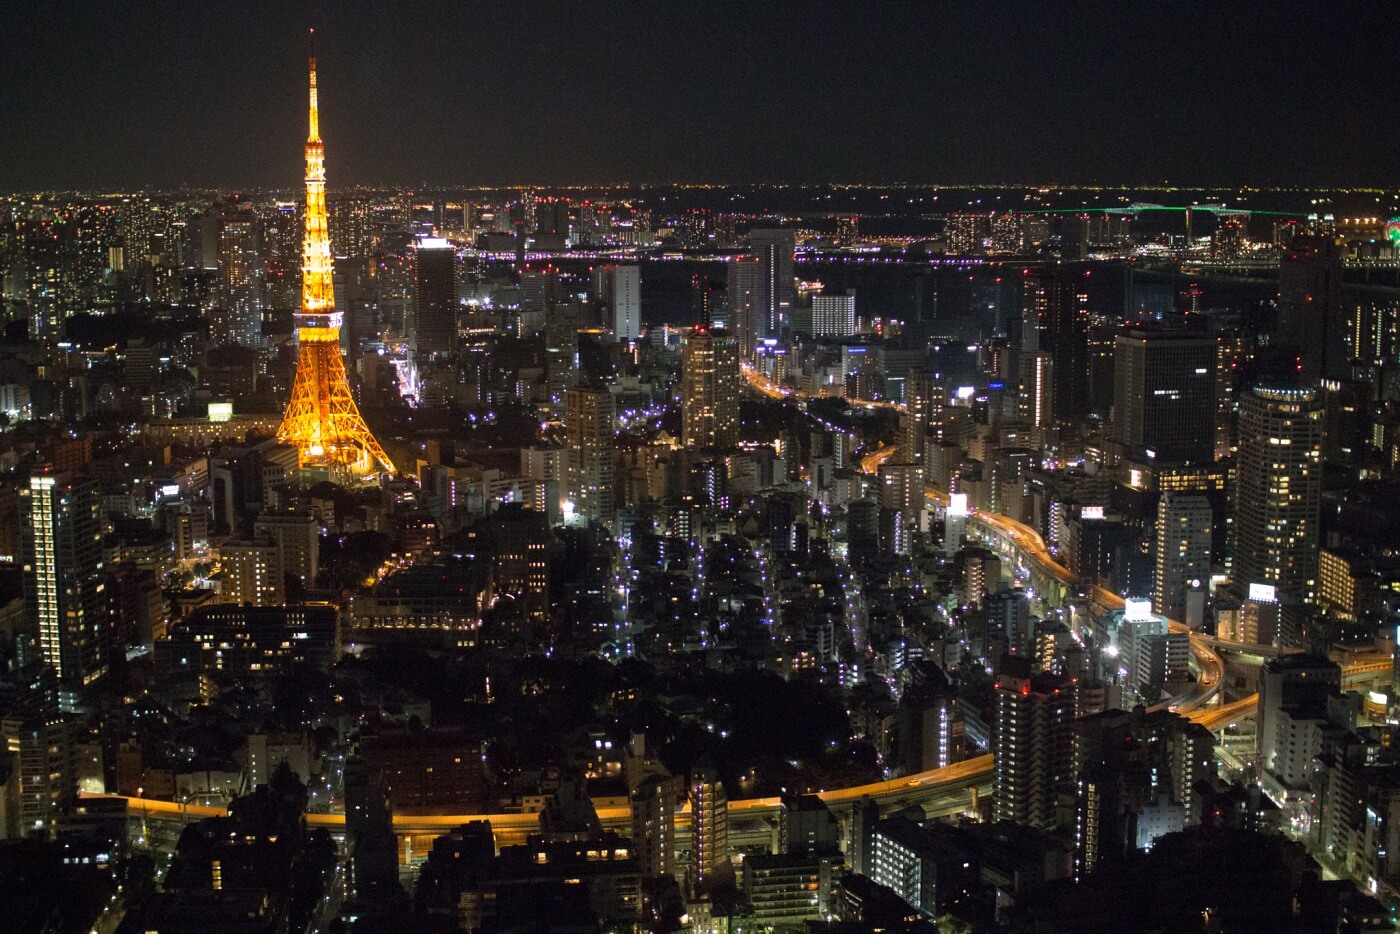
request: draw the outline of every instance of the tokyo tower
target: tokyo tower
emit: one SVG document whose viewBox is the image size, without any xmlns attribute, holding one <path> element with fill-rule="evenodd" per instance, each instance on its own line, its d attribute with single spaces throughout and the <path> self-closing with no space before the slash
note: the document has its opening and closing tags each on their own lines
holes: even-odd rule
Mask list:
<svg viewBox="0 0 1400 934">
<path fill-rule="evenodd" d="M 299 349 L 293 390 L 276 438 L 297 447 L 302 470 L 325 473 L 330 477 L 368 480 L 380 473 L 395 473 L 393 465 L 363 419 L 350 392 L 340 342 L 342 314 L 335 309 L 325 190 L 324 145 L 319 135 L 316 63 L 314 51 L 310 59 L 309 136 L 306 145 L 306 203 L 302 275 L 302 302 L 297 318 Z"/>
</svg>

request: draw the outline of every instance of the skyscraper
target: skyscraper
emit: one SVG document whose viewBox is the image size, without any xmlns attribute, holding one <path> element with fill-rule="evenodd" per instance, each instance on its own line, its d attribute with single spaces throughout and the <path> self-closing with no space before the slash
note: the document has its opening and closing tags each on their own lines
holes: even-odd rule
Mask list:
<svg viewBox="0 0 1400 934">
<path fill-rule="evenodd" d="M 1249 584 L 1260 583 L 1276 585 L 1284 602 L 1296 603 L 1310 600 L 1317 571 L 1322 478 L 1322 406 L 1316 389 L 1257 388 L 1243 395 L 1240 406 L 1236 486 L 1234 500 L 1234 535 L 1232 581 L 1236 591 L 1243 593 Z"/>
<path fill-rule="evenodd" d="M 1159 461 L 1210 461 L 1214 459 L 1215 442 L 1216 342 L 1211 336 L 1166 332 L 1135 331 L 1116 336 L 1113 417 L 1118 439 L 1128 455 L 1147 456 Z"/>
<path fill-rule="evenodd" d="M 457 333 L 456 311 L 457 307 L 454 277 L 455 251 L 448 241 L 438 238 L 419 238 L 414 253 L 414 308 L 416 319 L 416 351 L 421 355 L 450 352 L 455 348 Z"/>
<path fill-rule="evenodd" d="M 38 659 L 57 671 L 64 708 L 73 707 L 84 689 L 107 673 L 107 601 L 103 589 L 103 551 L 100 506 L 96 485 L 83 476 L 44 472 L 33 474 L 21 492 L 23 580 L 30 637 Z"/>
<path fill-rule="evenodd" d="M 380 471 L 393 473 L 395 469 L 364 421 L 349 389 L 340 340 L 342 314 L 335 309 L 333 274 L 325 197 L 324 145 L 319 135 L 319 108 L 314 54 L 310 61 L 309 104 L 309 134 L 305 149 L 307 198 L 303 258 L 301 310 L 297 317 L 299 349 L 297 367 L 291 397 L 277 434 L 278 441 L 297 447 L 300 468 L 353 478 L 371 477 Z"/>
<path fill-rule="evenodd" d="M 569 450 L 568 469 L 568 495 L 574 511 L 587 518 L 607 522 L 613 518 L 615 507 L 614 472 L 614 402 L 611 394 L 605 387 L 579 385 L 568 389 L 566 420 Z"/>
<path fill-rule="evenodd" d="M 905 389 L 906 412 L 903 417 L 900 459 L 907 463 L 923 464 L 925 443 L 932 429 L 935 435 L 941 433 L 945 402 L 944 382 L 941 374 L 912 370 L 906 376 Z"/>
<path fill-rule="evenodd" d="M 1020 416 L 1033 427 L 1042 429 L 1052 427 L 1055 413 L 1054 396 L 1055 364 L 1053 355 L 1047 351 L 1023 351 L 1019 356 Z"/>
<path fill-rule="evenodd" d="M 1155 612 L 1177 620 L 1183 619 L 1185 594 L 1192 581 L 1206 581 L 1210 578 L 1213 516 L 1210 500 L 1203 495 L 1178 492 L 1166 492 L 1159 499 L 1155 538 L 1156 562 Z"/>
<path fill-rule="evenodd" d="M 640 265 L 619 265 L 613 272 L 611 301 L 612 327 L 615 340 L 625 342 L 636 340 L 640 333 L 641 304 L 640 295 Z"/>
<path fill-rule="evenodd" d="M 1320 379 L 1344 380 L 1350 377 L 1346 316 L 1342 307 L 1342 267 L 1340 251 L 1336 239 L 1326 235 L 1304 235 L 1294 238 L 1280 258 L 1276 337 L 1278 344 L 1296 353 L 1298 370 L 1304 382 L 1313 383 Z"/>
<path fill-rule="evenodd" d="M 856 331 L 855 294 L 852 290 L 840 295 L 817 295 L 812 297 L 812 336 L 820 338 L 842 338 L 854 336 Z"/>
<path fill-rule="evenodd" d="M 1076 711 L 1076 685 L 1072 680 L 1048 673 L 1034 674 L 1031 658 L 1004 656 L 995 690 L 995 713 L 994 820 L 1009 820 L 1043 829 L 1055 827 L 1058 791 L 1071 780 L 1072 726 Z"/>
<path fill-rule="evenodd" d="M 726 297 L 728 328 L 737 336 L 741 358 L 750 359 L 762 335 L 759 324 L 760 316 L 760 294 L 763 281 L 763 266 L 756 257 L 742 256 L 731 259 L 727 266 L 727 278 Z"/>
<path fill-rule="evenodd" d="M 737 341 L 723 330 L 696 327 L 686 336 L 682 359 L 682 439 L 688 448 L 727 450 L 737 447 L 739 440 L 739 361 Z"/>
<path fill-rule="evenodd" d="M 758 259 L 762 269 L 759 292 L 757 329 L 759 337 L 777 337 L 789 322 L 795 289 L 794 281 L 795 232 L 789 229 L 754 229 L 749 232 L 750 249 Z"/>
<path fill-rule="evenodd" d="M 1053 417 L 1064 421 L 1074 421 L 1086 417 L 1091 404 L 1088 334 L 1091 320 L 1087 279 L 1062 270 L 1036 270 L 1028 274 L 1023 285 L 1022 351 L 1039 350 L 1053 354 Z"/>
<path fill-rule="evenodd" d="M 697 274 L 692 277 L 692 325 L 723 328 L 730 327 L 727 317 L 725 284 L 702 274 Z"/>
<path fill-rule="evenodd" d="M 262 314 L 264 305 L 263 286 L 264 282 L 263 265 L 260 253 L 260 235 L 262 224 L 258 216 L 244 206 L 226 211 L 220 220 L 218 246 L 218 259 L 220 282 L 220 301 L 223 325 L 221 338 L 239 346 L 262 347 Z"/>
</svg>

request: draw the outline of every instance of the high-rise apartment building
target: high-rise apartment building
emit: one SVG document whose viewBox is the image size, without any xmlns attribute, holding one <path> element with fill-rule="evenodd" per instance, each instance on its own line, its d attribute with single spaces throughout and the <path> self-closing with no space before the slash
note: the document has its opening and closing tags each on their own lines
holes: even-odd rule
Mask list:
<svg viewBox="0 0 1400 934">
<path fill-rule="evenodd" d="M 1279 759 L 1280 721 L 1286 712 L 1300 719 L 1305 715 L 1321 716 L 1328 697 L 1341 691 L 1341 669 L 1336 663 L 1324 657 L 1305 654 L 1288 654 L 1269 661 L 1260 671 L 1257 738 L 1260 767 L 1266 771 L 1275 771 Z"/>
<path fill-rule="evenodd" d="M 416 321 L 415 347 L 419 355 L 449 352 L 455 348 L 457 336 L 455 269 L 455 252 L 449 241 L 439 238 L 419 238 L 414 251 L 414 309 Z"/>
<path fill-rule="evenodd" d="M 994 818 L 1051 830 L 1056 824 L 1057 793 L 1071 780 L 1072 750 L 1072 726 L 1078 702 L 1075 681 L 1049 673 L 1033 673 L 1033 660 L 1023 657 L 1004 657 L 995 690 L 994 779 Z"/>
<path fill-rule="evenodd" d="M 108 604 L 104 591 L 102 524 L 97 486 L 90 480 L 79 475 L 42 472 L 32 475 L 20 492 L 23 575 L 25 602 L 33 657 L 57 671 L 62 705 L 69 709 L 107 672 Z"/>
<path fill-rule="evenodd" d="M 1239 593 L 1252 583 L 1276 585 L 1284 602 L 1296 603 L 1311 600 L 1317 570 L 1322 479 L 1322 406 L 1316 389 L 1258 388 L 1241 396 L 1236 484 L 1233 505 L 1234 529 L 1232 580 Z"/>
<path fill-rule="evenodd" d="M 1052 354 L 1047 351 L 1023 351 L 1019 357 L 1020 383 L 1020 417 L 1033 427 L 1044 429 L 1052 426 L 1055 414 L 1053 389 L 1054 385 L 1055 362 Z"/>
<path fill-rule="evenodd" d="M 277 555 L 273 572 L 285 582 L 290 576 L 304 587 L 314 587 L 319 571 L 319 522 L 307 512 L 262 513 L 254 523 L 254 533 L 257 538 L 269 540 L 275 545 Z"/>
<path fill-rule="evenodd" d="M 1214 458 L 1215 446 L 1217 342 L 1210 336 L 1171 332 L 1134 331 L 1116 336 L 1113 417 L 1118 439 L 1126 453 L 1166 461 L 1209 461 Z"/>
<path fill-rule="evenodd" d="M 619 265 L 612 271 L 611 320 L 614 339 L 620 342 L 635 341 L 640 334 L 641 320 L 641 303 L 640 292 L 641 288 L 640 265 Z"/>
<path fill-rule="evenodd" d="M 673 877 L 675 873 L 675 794 L 670 777 L 651 776 L 642 780 L 631 796 L 631 835 L 638 859 L 640 875 L 644 878 Z"/>
<path fill-rule="evenodd" d="M 812 299 L 812 336 L 820 338 L 844 338 L 854 336 L 856 329 L 855 292 L 851 290 L 842 295 L 815 295 Z"/>
<path fill-rule="evenodd" d="M 604 522 L 611 521 L 615 510 L 614 465 L 615 410 L 613 397 L 606 388 L 580 385 L 568 389 L 566 420 L 569 450 L 568 471 L 568 496 L 573 510 L 582 516 Z"/>
<path fill-rule="evenodd" d="M 739 440 L 739 357 L 737 340 L 724 331 L 697 327 L 686 336 L 682 357 L 682 439 L 688 448 L 727 450 L 737 447 Z"/>
<path fill-rule="evenodd" d="M 743 256 L 732 259 L 727 265 L 726 296 L 726 316 L 727 326 L 738 338 L 741 357 L 745 360 L 751 358 L 763 334 L 759 327 L 760 313 L 760 298 L 763 281 L 763 266 L 756 257 Z"/>
<path fill-rule="evenodd" d="M 691 843 L 688 877 L 690 890 L 694 896 L 708 892 L 715 883 L 728 877 L 731 873 L 728 837 L 728 802 L 725 789 L 716 771 L 710 767 L 699 767 L 692 772 L 687 789 L 691 809 Z"/>
<path fill-rule="evenodd" d="M 218 259 L 222 332 L 218 337 L 239 346 L 262 347 L 262 327 L 264 270 L 260 249 L 261 220 L 250 209 L 228 211 L 221 219 L 218 237 Z"/>
<path fill-rule="evenodd" d="M 1159 499 L 1155 533 L 1156 579 L 1154 606 L 1156 612 L 1177 620 L 1183 619 L 1186 590 L 1194 583 L 1210 579 L 1213 513 L 1209 499 L 1201 494 L 1166 492 Z"/>
<path fill-rule="evenodd" d="M 906 377 L 905 386 L 906 412 L 903 417 L 901 443 L 898 457 L 906 463 L 924 463 L 925 444 L 929 436 L 938 437 L 941 433 L 943 423 L 946 392 L 941 374 L 911 370 Z"/>
<path fill-rule="evenodd" d="M 265 537 L 254 540 L 229 540 L 220 545 L 220 565 L 223 576 L 221 596 L 226 603 L 257 606 L 276 606 L 285 604 L 285 580 L 280 570 L 280 558 L 277 544 Z"/>
<path fill-rule="evenodd" d="M 759 337 L 777 337 L 789 323 L 795 289 L 794 267 L 795 245 L 795 231 L 787 229 L 754 229 L 749 232 L 750 251 L 758 258 L 762 271 L 759 292 L 757 329 Z"/>
</svg>

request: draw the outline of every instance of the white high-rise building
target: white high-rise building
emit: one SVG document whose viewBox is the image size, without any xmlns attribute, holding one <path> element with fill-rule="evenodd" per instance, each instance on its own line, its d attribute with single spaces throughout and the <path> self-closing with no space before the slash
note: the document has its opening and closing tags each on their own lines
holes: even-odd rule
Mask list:
<svg viewBox="0 0 1400 934">
<path fill-rule="evenodd" d="M 640 334 L 641 305 L 640 298 L 640 267 L 636 265 L 622 265 L 614 270 L 612 280 L 612 322 L 614 337 L 618 342 L 629 342 L 637 339 Z"/>
<path fill-rule="evenodd" d="M 812 333 L 815 338 L 841 338 L 854 336 L 856 332 L 855 291 L 849 291 L 841 295 L 817 295 L 812 297 Z"/>
</svg>

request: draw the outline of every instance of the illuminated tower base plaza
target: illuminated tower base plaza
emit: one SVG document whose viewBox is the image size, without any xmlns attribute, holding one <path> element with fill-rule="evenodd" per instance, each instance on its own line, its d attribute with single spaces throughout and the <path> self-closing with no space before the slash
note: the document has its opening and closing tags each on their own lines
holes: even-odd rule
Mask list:
<svg viewBox="0 0 1400 934">
<path fill-rule="evenodd" d="M 279 441 L 296 446 L 301 470 L 331 479 L 369 481 L 383 473 L 394 473 L 394 467 L 364 421 L 350 392 L 340 343 L 341 313 L 335 310 L 325 191 L 324 145 L 319 136 L 315 55 L 310 60 L 310 130 L 306 148 L 306 200 L 301 311 L 297 315 L 299 354 L 292 393 L 277 436 Z"/>
</svg>

